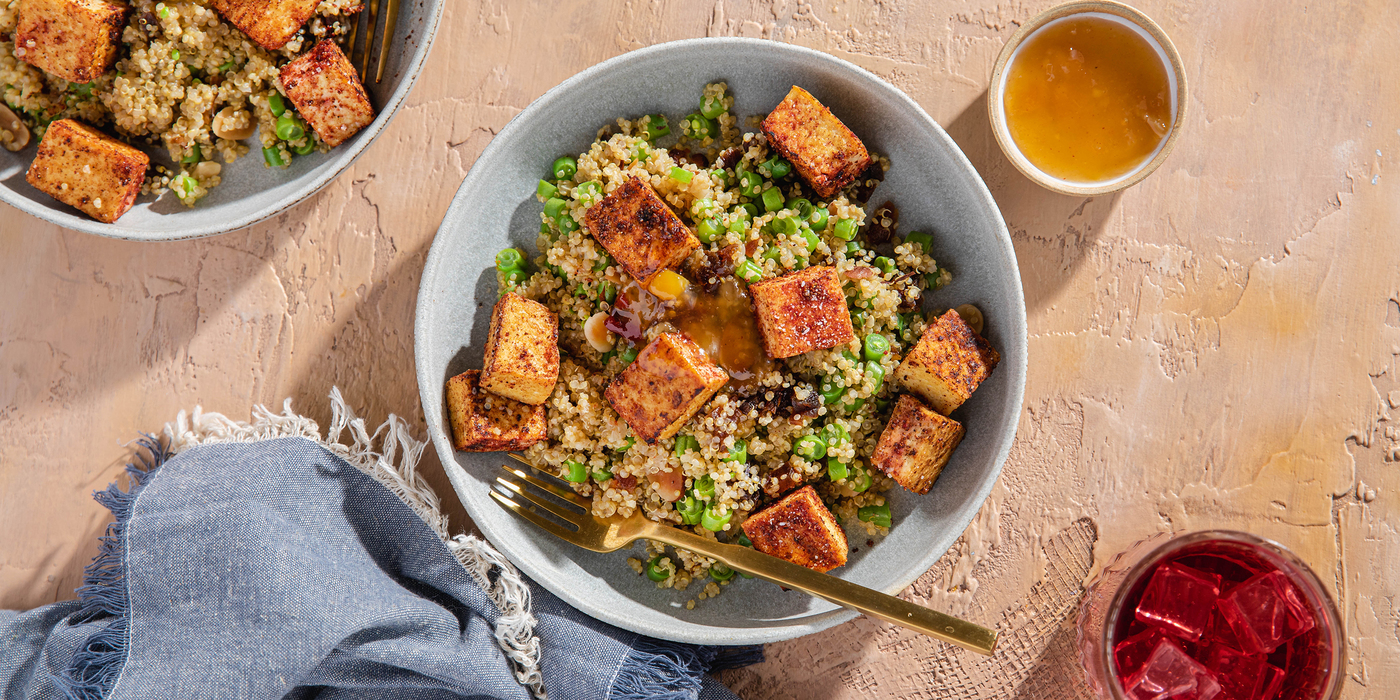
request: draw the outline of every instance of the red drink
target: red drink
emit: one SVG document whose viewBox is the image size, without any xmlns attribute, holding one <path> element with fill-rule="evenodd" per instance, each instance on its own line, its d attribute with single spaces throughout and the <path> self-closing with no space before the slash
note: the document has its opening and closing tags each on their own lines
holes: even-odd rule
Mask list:
<svg viewBox="0 0 1400 700">
<path fill-rule="evenodd" d="M 1171 537 L 1164 534 L 1138 543 L 1107 566 L 1090 587 L 1082 606 L 1078 627 L 1080 656 L 1092 685 L 1104 700 L 1332 700 L 1341 693 L 1345 647 L 1339 615 L 1324 587 L 1308 567 L 1281 546 L 1244 533 L 1217 531 Z"/>
</svg>

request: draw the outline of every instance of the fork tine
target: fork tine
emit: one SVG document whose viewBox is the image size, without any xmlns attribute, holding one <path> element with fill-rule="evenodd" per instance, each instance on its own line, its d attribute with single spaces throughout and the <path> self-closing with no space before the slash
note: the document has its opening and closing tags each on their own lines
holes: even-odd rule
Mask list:
<svg viewBox="0 0 1400 700">
<path fill-rule="evenodd" d="M 576 525 L 576 520 L 580 514 L 555 504 L 544 498 L 539 498 L 525 490 L 517 484 L 502 477 L 497 477 L 496 482 L 538 507 L 552 514 L 561 519 Z"/>
<path fill-rule="evenodd" d="M 353 20 L 350 24 L 347 36 L 346 48 L 346 57 L 352 61 L 352 68 L 354 53 L 356 50 L 356 44 L 358 36 L 358 30 L 363 12 L 358 12 L 353 15 Z"/>
<path fill-rule="evenodd" d="M 566 529 L 555 523 L 542 517 L 530 510 L 521 506 L 510 498 L 494 490 L 490 490 L 490 495 L 500 504 L 517 515 L 533 523 L 556 537 L 572 542 L 577 536 L 576 532 Z"/>
<path fill-rule="evenodd" d="M 379 17 L 379 8 L 380 0 L 368 0 L 368 22 L 366 27 L 364 52 L 362 56 L 360 68 L 358 72 L 362 84 L 366 81 L 374 42 L 376 25 Z"/>
<path fill-rule="evenodd" d="M 591 510 L 591 501 L 570 491 L 558 487 L 543 480 L 534 477 L 523 471 L 503 464 L 502 469 L 534 486 L 587 511 Z"/>
<path fill-rule="evenodd" d="M 379 47 L 378 65 L 376 74 L 375 83 L 382 81 L 386 65 L 399 4 L 399 0 L 387 0 L 387 5 L 385 13 L 385 24 Z"/>
</svg>

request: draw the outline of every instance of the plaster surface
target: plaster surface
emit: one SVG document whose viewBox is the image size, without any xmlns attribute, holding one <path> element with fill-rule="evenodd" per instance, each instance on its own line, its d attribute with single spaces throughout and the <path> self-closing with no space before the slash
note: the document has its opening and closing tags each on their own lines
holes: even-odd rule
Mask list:
<svg viewBox="0 0 1400 700">
<path fill-rule="evenodd" d="M 1156 174 L 1122 194 L 1081 200 L 1053 194 L 1023 178 L 997 150 L 985 113 L 985 87 L 1000 44 L 1023 22 L 1052 3 L 930 0 L 521 3 L 466 0 L 449 4 L 426 70 L 398 118 L 354 166 L 324 191 L 273 220 L 225 236 L 164 245 L 114 241 L 66 231 L 0 206 L 0 607 L 24 609 L 71 597 L 109 516 L 89 495 L 117 477 L 133 438 L 197 404 L 238 417 L 283 400 L 325 423 L 332 384 L 373 423 L 394 411 L 421 423 L 412 355 L 413 308 L 421 269 L 433 234 L 462 177 L 493 134 L 534 98 L 575 72 L 621 52 L 671 39 L 712 35 L 756 36 L 817 48 L 865 67 L 906 91 L 950 132 L 988 183 L 1015 241 L 1030 318 L 1030 371 L 1017 443 L 992 496 L 956 547 L 904 595 L 1003 631 L 1002 653 L 988 660 L 864 618 L 811 637 L 768 646 L 768 661 L 721 677 L 745 698 L 1087 698 L 1072 650 L 1072 620 L 1082 582 L 1115 553 L 1154 531 L 1231 527 L 1275 538 L 1309 562 L 1334 591 L 1347 626 L 1349 666 L 1343 698 L 1384 698 L 1400 685 L 1400 377 L 1400 170 L 1400 5 L 1384 0 L 1333 3 L 1153 0 L 1136 3 L 1171 35 L 1189 72 L 1191 112 L 1175 151 Z M 472 529 L 429 450 L 426 467 L 460 530 Z"/>
</svg>

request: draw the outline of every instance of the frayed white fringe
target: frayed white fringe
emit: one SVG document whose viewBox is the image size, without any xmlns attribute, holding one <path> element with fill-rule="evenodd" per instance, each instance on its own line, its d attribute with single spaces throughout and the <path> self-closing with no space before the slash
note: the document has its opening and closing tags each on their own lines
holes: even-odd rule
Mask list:
<svg viewBox="0 0 1400 700">
<path fill-rule="evenodd" d="M 393 414 L 371 434 L 362 419 L 355 416 L 336 387 L 330 393 L 332 416 L 327 436 L 323 440 L 317 422 L 293 412 L 290 398 L 284 402 L 282 414 L 275 414 L 262 405 L 253 406 L 251 423 L 236 421 L 218 413 L 205 412 L 197 405 L 189 415 L 181 409 L 174 422 L 166 424 L 164 434 L 173 454 L 200 444 L 257 441 L 286 437 L 301 437 L 318 443 L 385 486 L 416 513 L 436 533 L 502 613 L 493 629 L 498 643 L 512 664 L 517 680 L 537 698 L 547 698 L 539 666 L 540 646 L 534 632 L 535 617 L 530 613 L 530 590 L 512 564 L 486 541 L 467 535 L 451 536 L 437 495 L 416 470 L 426 442 L 414 439 L 406 422 Z M 342 442 L 341 435 L 348 429 L 350 444 Z"/>
</svg>

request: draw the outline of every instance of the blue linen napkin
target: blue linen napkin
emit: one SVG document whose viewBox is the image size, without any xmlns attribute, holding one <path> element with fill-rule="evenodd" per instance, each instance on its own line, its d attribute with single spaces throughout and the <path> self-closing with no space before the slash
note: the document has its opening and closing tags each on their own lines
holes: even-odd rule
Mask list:
<svg viewBox="0 0 1400 700">
<path fill-rule="evenodd" d="M 424 444 L 410 438 L 406 424 L 394 417 L 373 435 L 346 409 L 338 391 L 333 391 L 331 433 L 322 441 L 316 423 L 292 413 L 289 402 L 280 416 L 259 407 L 254 424 L 236 423 L 216 413 L 182 413 L 162 440 L 147 436 L 140 466 L 128 466 L 131 487 L 124 494 L 115 484 L 95 496 L 116 515 L 76 599 L 25 612 L 0 611 L 0 690 L 5 698 L 500 698 L 514 700 L 537 698 L 734 698 L 706 672 L 756 662 L 762 649 L 698 647 L 650 639 L 589 618 L 523 577 L 485 541 L 463 535 L 450 539 L 435 496 L 414 470 Z M 340 434 L 348 429 L 352 444 L 341 444 Z"/>
</svg>

